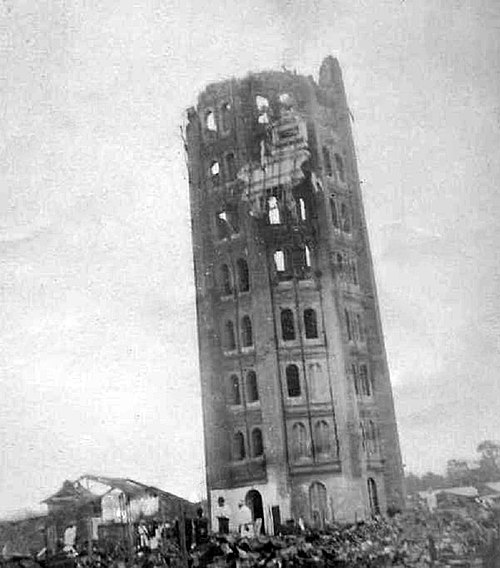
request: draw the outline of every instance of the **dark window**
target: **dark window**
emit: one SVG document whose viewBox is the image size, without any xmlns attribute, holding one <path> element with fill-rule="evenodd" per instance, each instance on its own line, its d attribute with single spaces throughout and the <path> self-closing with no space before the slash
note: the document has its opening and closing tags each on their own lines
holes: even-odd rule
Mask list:
<svg viewBox="0 0 500 568">
<path fill-rule="evenodd" d="M 340 181 L 344 182 L 345 180 L 345 174 L 343 161 L 340 155 L 336 153 L 335 155 L 335 159 L 336 167 Z"/>
<path fill-rule="evenodd" d="M 365 334 L 363 321 L 362 317 L 358 314 L 356 316 L 357 325 L 358 337 L 360 341 L 365 341 Z"/>
<path fill-rule="evenodd" d="M 233 153 L 228 153 L 226 156 L 226 171 L 227 177 L 229 180 L 233 180 L 236 176 L 237 171 L 236 170 L 236 166 L 235 157 Z"/>
<path fill-rule="evenodd" d="M 248 315 L 244 315 L 241 321 L 242 345 L 244 347 L 249 347 L 253 345 L 253 336 L 251 319 Z"/>
<path fill-rule="evenodd" d="M 245 444 L 244 437 L 242 432 L 236 432 L 233 438 L 233 459 L 236 461 L 240 461 L 245 459 L 246 452 L 245 451 Z"/>
<path fill-rule="evenodd" d="M 339 228 L 339 220 L 338 216 L 336 200 L 332 197 L 330 197 L 330 205 L 331 211 L 332 223 L 335 228 Z"/>
<path fill-rule="evenodd" d="M 237 375 L 232 375 L 230 378 L 230 390 L 231 404 L 236 405 L 240 405 L 241 403 L 240 383 Z"/>
<path fill-rule="evenodd" d="M 286 373 L 287 391 L 289 397 L 299 397 L 301 394 L 301 390 L 299 374 L 298 367 L 293 364 L 286 366 Z"/>
<path fill-rule="evenodd" d="M 330 153 L 327 147 L 323 146 L 322 150 L 324 166 L 326 175 L 328 176 L 332 176 L 333 172 L 332 164 L 331 159 Z"/>
<path fill-rule="evenodd" d="M 327 422 L 323 420 L 316 422 L 315 429 L 315 437 L 316 449 L 319 454 L 325 454 L 330 453 L 331 449 L 330 434 L 330 430 Z"/>
<path fill-rule="evenodd" d="M 357 368 L 355 364 L 352 364 L 351 368 L 352 378 L 354 385 L 356 395 L 360 395 L 361 393 L 360 385 L 359 376 Z"/>
<path fill-rule="evenodd" d="M 232 294 L 233 290 L 232 279 L 231 271 L 227 264 L 223 264 L 221 267 L 221 277 L 222 291 L 223 295 L 227 296 Z"/>
<path fill-rule="evenodd" d="M 314 309 L 309 308 L 304 311 L 304 317 L 305 335 L 307 339 L 318 338 L 317 319 L 316 313 Z"/>
<path fill-rule="evenodd" d="M 241 258 L 237 260 L 238 283 L 238 287 L 240 292 L 245 292 L 249 291 L 250 284 L 249 281 L 249 273 L 247 261 Z"/>
<path fill-rule="evenodd" d="M 351 267 L 352 281 L 354 285 L 358 285 L 358 279 L 357 266 L 356 259 L 352 259 L 351 262 Z"/>
<path fill-rule="evenodd" d="M 342 225 L 341 227 L 343 232 L 350 233 L 351 231 L 351 221 L 349 209 L 345 203 L 342 203 L 341 208 L 341 221 Z"/>
<path fill-rule="evenodd" d="M 347 332 L 348 340 L 351 341 L 353 340 L 352 325 L 351 319 L 349 311 L 346 309 L 344 310 L 345 316 L 346 330 Z"/>
<path fill-rule="evenodd" d="M 236 349 L 236 343 L 235 339 L 234 326 L 233 322 L 229 320 L 225 325 L 225 331 L 224 346 L 226 350 L 231 351 Z"/>
<path fill-rule="evenodd" d="M 231 127 L 231 121 L 230 123 L 231 115 L 231 108 L 230 104 L 226 102 L 221 105 L 220 113 L 221 127 L 222 131 L 225 132 L 229 131 Z"/>
<path fill-rule="evenodd" d="M 259 396 L 256 373 L 251 369 L 247 374 L 246 378 L 247 398 L 249 403 L 259 400 Z"/>
<path fill-rule="evenodd" d="M 365 364 L 361 364 L 359 368 L 360 384 L 361 382 L 362 390 L 364 395 L 369 396 L 371 395 L 371 388 L 369 379 L 368 374 L 367 367 Z"/>
<path fill-rule="evenodd" d="M 252 456 L 257 457 L 262 456 L 264 452 L 262 434 L 261 430 L 259 428 L 255 428 L 252 432 Z"/>
<path fill-rule="evenodd" d="M 371 512 L 374 515 L 380 515 L 380 508 L 379 504 L 377 488 L 376 483 L 373 478 L 368 478 L 367 482 L 368 486 L 369 499 Z"/>
<path fill-rule="evenodd" d="M 281 319 L 282 337 L 284 341 L 294 340 L 296 336 L 295 334 L 294 319 L 292 310 L 288 309 L 283 309 L 281 312 Z"/>
</svg>

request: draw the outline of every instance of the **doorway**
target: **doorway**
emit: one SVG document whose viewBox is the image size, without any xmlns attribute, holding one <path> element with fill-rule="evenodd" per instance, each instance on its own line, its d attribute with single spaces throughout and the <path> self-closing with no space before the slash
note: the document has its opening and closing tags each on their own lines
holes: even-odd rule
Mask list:
<svg viewBox="0 0 500 568">
<path fill-rule="evenodd" d="M 251 490 L 247 493 L 245 501 L 251 512 L 254 523 L 258 519 L 262 519 L 261 532 L 265 535 L 264 513 L 263 502 L 262 497 L 259 491 L 255 490 Z"/>
</svg>

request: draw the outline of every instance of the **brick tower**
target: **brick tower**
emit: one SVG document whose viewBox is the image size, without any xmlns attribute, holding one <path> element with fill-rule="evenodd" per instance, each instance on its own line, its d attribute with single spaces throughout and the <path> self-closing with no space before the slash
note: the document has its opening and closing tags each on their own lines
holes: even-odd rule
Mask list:
<svg viewBox="0 0 500 568">
<path fill-rule="evenodd" d="M 349 115 L 340 68 L 336 59 L 328 57 L 321 66 L 318 85 L 313 79 L 288 72 L 264 72 L 209 85 L 199 97 L 198 106 L 188 110 L 187 142 L 198 327 L 208 491 L 213 529 L 224 528 L 224 517 L 235 528 L 243 501 L 269 534 L 291 517 L 319 527 L 332 520 L 349 521 L 404 505 L 403 474 L 392 394 L 379 312 Z"/>
</svg>

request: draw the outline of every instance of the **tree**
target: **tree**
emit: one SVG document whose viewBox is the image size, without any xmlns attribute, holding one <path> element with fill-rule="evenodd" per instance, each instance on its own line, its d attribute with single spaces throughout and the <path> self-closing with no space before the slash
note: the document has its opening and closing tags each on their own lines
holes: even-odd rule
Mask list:
<svg viewBox="0 0 500 568">
<path fill-rule="evenodd" d="M 500 479 L 500 469 L 499 465 L 500 457 L 500 442 L 490 440 L 486 440 L 478 444 L 477 451 L 480 455 L 480 468 L 479 468 L 482 481 L 494 481 Z"/>
</svg>

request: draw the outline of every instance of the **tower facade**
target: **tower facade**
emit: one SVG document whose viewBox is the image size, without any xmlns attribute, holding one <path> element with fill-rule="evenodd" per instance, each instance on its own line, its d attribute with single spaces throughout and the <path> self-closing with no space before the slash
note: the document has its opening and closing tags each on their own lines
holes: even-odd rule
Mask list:
<svg viewBox="0 0 500 568">
<path fill-rule="evenodd" d="M 320 67 L 319 81 L 289 72 L 265 72 L 209 85 L 199 97 L 197 108 L 189 108 L 186 134 L 189 176 L 208 493 L 213 527 L 238 524 L 239 504 L 248 504 L 255 519 L 262 519 L 265 531 L 272 533 L 280 523 L 294 517 L 317 527 L 334 520 L 351 521 L 404 505 L 403 474 L 395 416 L 347 102 L 338 61 L 329 56 Z"/>
</svg>

